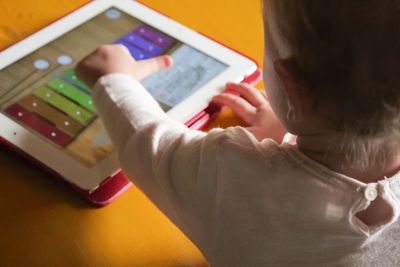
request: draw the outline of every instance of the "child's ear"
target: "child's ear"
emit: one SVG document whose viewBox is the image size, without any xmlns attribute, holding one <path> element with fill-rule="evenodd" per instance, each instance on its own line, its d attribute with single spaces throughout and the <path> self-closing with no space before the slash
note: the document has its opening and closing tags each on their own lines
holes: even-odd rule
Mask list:
<svg viewBox="0 0 400 267">
<path fill-rule="evenodd" d="M 279 59 L 274 62 L 274 69 L 277 74 L 283 85 L 283 89 L 286 96 L 288 109 L 287 118 L 290 121 L 294 121 L 299 122 L 303 120 L 307 111 L 310 106 L 311 101 L 310 97 L 309 90 L 304 84 L 304 83 L 295 72 L 293 65 L 290 60 L 285 60 Z"/>
</svg>

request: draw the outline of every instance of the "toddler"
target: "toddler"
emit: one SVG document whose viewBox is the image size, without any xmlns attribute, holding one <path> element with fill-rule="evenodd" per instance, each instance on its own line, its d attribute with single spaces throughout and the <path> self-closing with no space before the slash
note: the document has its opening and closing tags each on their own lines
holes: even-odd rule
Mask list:
<svg viewBox="0 0 400 267">
<path fill-rule="evenodd" d="M 246 84 L 227 84 L 228 89 L 236 91 L 239 95 L 224 93 L 212 99 L 217 103 L 231 107 L 250 126 L 213 130 L 208 133 L 190 130 L 181 124 L 169 119 L 139 82 L 143 78 L 174 63 L 168 56 L 137 62 L 130 57 L 128 50 L 121 46 L 102 46 L 78 65 L 78 76 L 93 87 L 94 101 L 118 152 L 122 169 L 134 182 L 199 248 L 212 266 L 400 266 L 400 226 L 399 222 L 400 178 L 400 152 L 398 139 L 400 130 L 400 0 L 340 0 L 332 1 L 310 0 L 264 0 L 265 52 L 264 75 L 267 87 L 266 96 Z"/>
</svg>

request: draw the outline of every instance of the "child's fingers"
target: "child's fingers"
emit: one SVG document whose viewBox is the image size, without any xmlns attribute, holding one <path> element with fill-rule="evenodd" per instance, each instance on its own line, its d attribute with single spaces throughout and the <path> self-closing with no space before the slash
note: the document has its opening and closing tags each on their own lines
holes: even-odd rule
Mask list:
<svg viewBox="0 0 400 267">
<path fill-rule="evenodd" d="M 140 80 L 155 73 L 172 66 L 173 62 L 172 58 L 169 56 L 160 56 L 153 58 L 149 59 L 140 61 L 137 61 L 138 70 L 141 71 L 136 75 L 139 77 L 135 77 Z"/>
<path fill-rule="evenodd" d="M 232 83 L 228 83 L 226 88 L 229 89 L 234 90 L 236 91 L 253 105 L 253 106 L 258 107 L 264 104 L 265 104 L 266 100 L 262 94 L 255 88 L 250 85 L 244 83 L 238 84 Z"/>
<path fill-rule="evenodd" d="M 230 108 L 240 117 L 247 123 L 250 124 L 254 121 L 254 118 L 256 114 L 256 108 L 249 103 L 244 99 L 239 96 L 236 96 L 228 93 L 224 93 L 222 94 L 214 97 L 213 100 L 215 102 L 226 106 Z"/>
</svg>

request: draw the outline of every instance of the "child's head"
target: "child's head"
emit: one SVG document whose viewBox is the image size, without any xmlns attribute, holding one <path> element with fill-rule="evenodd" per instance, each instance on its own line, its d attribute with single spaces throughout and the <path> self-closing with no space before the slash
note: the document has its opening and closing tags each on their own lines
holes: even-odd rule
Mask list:
<svg viewBox="0 0 400 267">
<path fill-rule="evenodd" d="M 266 42 L 265 78 L 267 86 L 271 83 L 272 98 L 277 100 L 274 108 L 280 113 L 295 109 L 294 119 L 305 108 L 306 118 L 315 115 L 333 130 L 364 138 L 380 138 L 386 136 L 398 136 L 400 127 L 400 0 L 338 0 L 332 1 L 310 0 L 264 0 L 264 7 Z M 273 80 L 275 70 L 284 85 L 285 96 L 289 95 L 289 101 L 281 100 L 286 97 L 274 96 L 275 84 Z M 294 101 L 290 102 L 293 80 L 297 91 Z M 312 99 L 298 106 L 295 99 Z M 288 121 L 281 113 L 281 119 Z"/>
</svg>

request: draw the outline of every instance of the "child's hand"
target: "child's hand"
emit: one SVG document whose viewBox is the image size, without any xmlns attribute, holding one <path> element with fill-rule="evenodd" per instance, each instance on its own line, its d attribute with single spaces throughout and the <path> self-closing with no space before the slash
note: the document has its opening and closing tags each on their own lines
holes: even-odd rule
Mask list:
<svg viewBox="0 0 400 267">
<path fill-rule="evenodd" d="M 228 83 L 226 87 L 226 92 L 214 97 L 213 101 L 219 104 L 228 106 L 249 125 L 248 130 L 253 133 L 258 140 L 262 140 L 268 137 L 273 139 L 279 143 L 282 141 L 284 135 L 287 131 L 283 127 L 271 108 L 266 96 L 255 88 L 247 84 L 240 84 Z M 233 93 L 228 93 L 230 91 Z"/>
<path fill-rule="evenodd" d="M 121 45 L 101 45 L 98 49 L 78 63 L 76 70 L 79 79 L 80 79 L 88 85 L 93 86 L 98 79 L 104 75 L 112 73 L 125 73 L 130 75 L 139 80 L 141 80 L 146 77 L 161 70 L 169 67 L 173 64 L 171 56 L 162 56 L 146 60 L 138 61 L 132 58 L 127 48 Z"/>
</svg>

